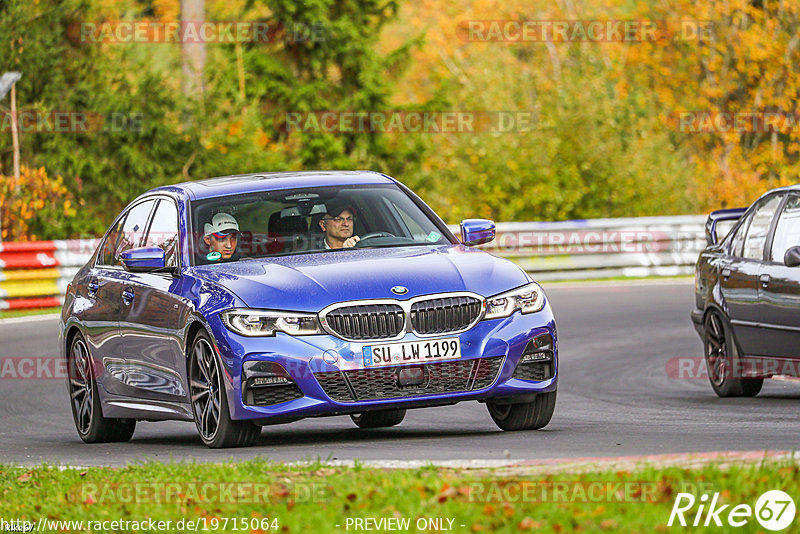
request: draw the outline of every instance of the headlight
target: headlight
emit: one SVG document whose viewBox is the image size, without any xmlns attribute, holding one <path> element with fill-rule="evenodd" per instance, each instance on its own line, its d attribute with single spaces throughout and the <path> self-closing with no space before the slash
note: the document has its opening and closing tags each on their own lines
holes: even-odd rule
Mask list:
<svg viewBox="0 0 800 534">
<path fill-rule="evenodd" d="M 226 327 L 239 334 L 246 336 L 274 336 L 278 331 L 297 336 L 320 334 L 324 333 L 321 328 L 316 314 L 297 312 L 270 310 L 234 309 L 220 313 Z"/>
<path fill-rule="evenodd" d="M 519 309 L 523 314 L 540 311 L 544 306 L 545 298 L 543 289 L 536 282 L 532 282 L 521 287 L 486 299 L 487 306 L 484 319 L 493 319 L 507 317 Z"/>
</svg>

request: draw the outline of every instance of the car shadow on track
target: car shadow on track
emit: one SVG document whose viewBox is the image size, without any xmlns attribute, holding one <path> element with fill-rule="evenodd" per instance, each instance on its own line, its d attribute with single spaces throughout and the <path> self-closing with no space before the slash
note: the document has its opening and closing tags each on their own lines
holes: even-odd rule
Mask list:
<svg viewBox="0 0 800 534">
<path fill-rule="evenodd" d="M 422 440 L 456 438 L 478 438 L 482 436 L 493 436 L 504 431 L 498 429 L 476 430 L 420 430 L 400 427 L 398 428 L 370 429 L 306 429 L 302 430 L 292 429 L 278 430 L 265 428 L 257 442 L 258 446 L 286 446 L 327 445 L 347 443 L 365 443 L 404 440 Z M 182 434 L 178 434 L 138 437 L 135 433 L 131 443 L 156 446 L 165 444 L 174 447 L 190 446 L 195 447 L 202 443 L 198 436 Z"/>
</svg>

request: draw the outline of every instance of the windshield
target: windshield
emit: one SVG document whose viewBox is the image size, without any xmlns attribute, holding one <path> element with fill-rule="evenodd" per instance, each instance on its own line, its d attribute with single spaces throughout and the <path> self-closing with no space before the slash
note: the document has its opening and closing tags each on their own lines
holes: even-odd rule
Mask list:
<svg viewBox="0 0 800 534">
<path fill-rule="evenodd" d="M 274 256 L 293 255 L 362 248 L 451 244 L 450 240 L 439 226 L 399 187 L 389 184 L 306 188 L 224 196 L 192 202 L 192 222 L 194 230 L 194 264 L 201 265 Z"/>
</svg>

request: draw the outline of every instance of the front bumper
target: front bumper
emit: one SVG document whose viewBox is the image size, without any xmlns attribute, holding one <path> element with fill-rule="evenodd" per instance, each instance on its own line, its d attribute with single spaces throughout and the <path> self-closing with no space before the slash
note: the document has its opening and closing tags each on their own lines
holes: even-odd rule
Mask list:
<svg viewBox="0 0 800 534">
<path fill-rule="evenodd" d="M 523 315 L 518 312 L 507 318 L 480 322 L 465 333 L 440 336 L 444 338 L 459 337 L 462 357 L 457 360 L 438 361 L 425 364 L 427 374 L 429 378 L 425 386 L 384 398 L 363 400 L 364 388 L 389 386 L 387 373 L 396 367 L 372 368 L 364 366 L 362 347 L 380 342 L 356 343 L 325 335 L 295 337 L 280 333 L 273 337 L 246 337 L 233 333 L 223 325 L 218 315 L 211 317 L 209 321 L 226 374 L 226 387 L 231 417 L 238 420 L 255 420 L 260 424 L 276 423 L 307 417 L 344 414 L 383 409 L 397 409 L 443 405 L 468 400 L 485 400 L 495 398 L 503 402 L 529 398 L 534 394 L 556 390 L 558 374 L 557 341 L 555 323 L 550 309 L 547 305 L 539 312 Z M 243 364 L 253 361 L 278 363 L 286 371 L 299 392 L 285 387 L 286 400 L 266 406 L 249 405 L 253 398 L 250 393 L 243 401 Z M 526 374 L 527 380 L 512 376 L 529 341 L 542 334 L 550 334 L 552 338 L 552 366 L 545 380 L 535 380 L 535 375 Z M 333 387 L 324 379 L 343 374 L 365 380 L 353 399 L 342 394 L 341 388 Z M 409 333 L 401 341 L 431 341 Z M 438 380 L 447 380 L 450 387 L 443 387 Z M 461 378 L 465 387 L 457 387 Z M 272 400 L 282 400 L 280 394 Z M 346 380 L 338 382 L 343 387 Z"/>
</svg>

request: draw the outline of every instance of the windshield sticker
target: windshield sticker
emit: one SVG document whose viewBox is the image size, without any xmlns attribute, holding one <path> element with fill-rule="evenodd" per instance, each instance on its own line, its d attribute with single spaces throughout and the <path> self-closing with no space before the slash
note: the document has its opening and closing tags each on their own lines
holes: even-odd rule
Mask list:
<svg viewBox="0 0 800 534">
<path fill-rule="evenodd" d="M 215 261 L 220 259 L 221 258 L 221 254 L 222 253 L 214 251 L 216 252 L 211 252 L 206 256 L 207 260 L 211 261 Z"/>
<path fill-rule="evenodd" d="M 426 240 L 430 242 L 436 242 L 441 238 L 441 234 L 438 233 L 434 231 L 433 231 L 427 236 Z"/>
</svg>

